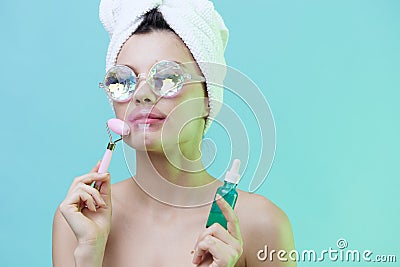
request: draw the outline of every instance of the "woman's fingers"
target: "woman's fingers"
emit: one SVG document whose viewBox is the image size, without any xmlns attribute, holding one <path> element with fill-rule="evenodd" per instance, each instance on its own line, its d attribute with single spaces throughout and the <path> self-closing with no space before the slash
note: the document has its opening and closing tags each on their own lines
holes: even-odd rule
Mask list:
<svg viewBox="0 0 400 267">
<path fill-rule="evenodd" d="M 92 187 L 83 183 L 80 183 L 78 187 L 77 186 L 77 190 L 81 190 L 87 192 L 94 200 L 96 205 L 97 204 L 99 206 L 106 206 L 106 204 L 99 191 Z"/>
<path fill-rule="evenodd" d="M 71 186 L 72 187 L 76 184 L 80 182 L 82 182 L 83 179 L 87 179 L 87 176 L 90 175 L 94 174 L 98 174 L 97 172 L 99 168 L 101 161 L 100 159 L 96 164 L 91 170 L 90 172 L 86 174 L 75 178 Z"/>
<path fill-rule="evenodd" d="M 204 261 L 208 253 L 212 254 L 213 262 L 213 266 L 230 266 L 236 262 L 243 252 L 243 243 L 239 225 L 239 222 L 237 217 L 231 206 L 218 194 L 216 201 L 227 222 L 228 230 L 227 230 L 217 223 L 210 226 L 201 233 L 195 245 L 195 251 L 193 259 L 193 264 L 199 264 Z"/>
<path fill-rule="evenodd" d="M 64 201 L 61 206 L 61 211 L 66 211 L 73 208 L 75 212 L 80 210 L 82 202 L 86 204 L 90 211 L 96 211 L 96 204 L 101 207 L 106 205 L 106 203 L 98 191 L 90 186 L 82 183 L 80 183 L 75 187 L 73 191 L 69 193 Z"/>
<path fill-rule="evenodd" d="M 102 195 L 105 194 L 105 195 L 109 195 L 111 192 L 111 186 L 109 173 L 107 173 L 107 175 L 105 179 L 104 180 L 100 180 L 98 181 L 102 181 L 100 188 L 98 190 Z"/>
<path fill-rule="evenodd" d="M 88 173 L 78 177 L 76 177 L 72 183 L 70 188 L 69 191 L 70 193 L 79 183 L 83 183 L 89 185 L 90 185 L 94 182 L 99 181 L 105 181 L 110 178 L 108 177 L 109 173 L 103 173 L 101 174 L 94 172 L 90 173 Z"/>
<path fill-rule="evenodd" d="M 236 262 L 240 255 L 238 253 L 235 249 L 215 237 L 208 235 L 202 240 L 198 244 L 198 248 L 195 252 L 193 262 L 195 264 L 200 264 L 208 252 L 212 255 L 213 259 L 213 264 L 216 266 L 231 266 L 232 263 Z"/>
<path fill-rule="evenodd" d="M 92 184 L 94 182 L 100 181 L 102 182 L 107 180 L 109 175 L 109 173 L 100 173 L 102 174 L 96 173 L 89 173 L 79 177 L 78 176 L 78 181 L 88 185 Z"/>
<path fill-rule="evenodd" d="M 83 205 L 81 204 L 79 208 L 81 209 L 82 208 L 86 207 L 90 210 L 92 211 L 96 211 L 96 207 L 95 206 L 93 197 L 87 192 L 83 191 L 82 190 L 79 194 L 80 200 L 84 203 Z"/>
<path fill-rule="evenodd" d="M 227 244 L 232 244 L 237 245 L 235 244 L 239 242 L 231 235 L 230 235 L 228 231 L 218 223 L 214 223 L 203 231 L 198 238 L 195 245 L 195 248 L 197 248 L 198 243 L 202 240 L 208 235 L 213 236 L 217 238 L 223 242 Z"/>
<path fill-rule="evenodd" d="M 230 234 L 238 240 L 242 240 L 238 218 L 235 213 L 231 206 L 230 206 L 222 196 L 218 195 L 217 194 L 217 198 L 216 202 L 219 207 L 221 210 L 227 222 L 227 229 Z"/>
<path fill-rule="evenodd" d="M 102 180 L 100 187 L 98 190 L 98 191 L 102 197 L 105 201 L 106 204 L 110 207 L 111 207 L 111 184 L 110 177 L 109 173 L 106 177 L 106 179 Z M 96 190 L 97 190 L 97 189 L 93 188 Z"/>
<path fill-rule="evenodd" d="M 94 196 L 100 196 L 104 201 L 107 205 L 111 207 L 111 190 L 110 173 L 89 173 L 76 178 L 75 178 L 68 193 L 68 195 L 72 193 L 76 189 L 85 185 L 86 190 L 90 192 Z M 101 182 L 100 188 L 97 189 L 92 187 L 91 184 L 94 182 Z M 97 204 L 103 203 L 102 202 L 99 197 L 98 197 L 96 201 Z"/>
<path fill-rule="evenodd" d="M 208 235 L 198 242 L 197 246 L 196 247 L 193 259 L 193 264 L 198 264 L 202 262 L 204 256 L 209 252 L 214 256 L 211 252 L 211 250 L 215 253 L 217 253 L 217 250 L 216 245 L 218 242 L 216 238 Z M 218 241 L 221 242 L 223 241 Z"/>
<path fill-rule="evenodd" d="M 227 232 L 227 230 L 217 223 L 215 223 L 204 231 L 200 236 L 196 244 L 193 259 L 193 264 L 198 264 L 203 261 L 203 258 L 206 253 L 211 253 L 214 259 L 218 259 L 226 261 L 233 260 L 237 260 L 243 252 L 242 241 L 235 238 Z"/>
<path fill-rule="evenodd" d="M 100 164 L 100 160 L 92 169 L 91 172 L 75 178 L 70 187 L 67 195 L 59 207 L 61 213 L 71 228 L 79 242 L 86 242 L 89 240 L 96 240 L 109 234 L 111 221 L 111 192 L 110 177 L 109 173 L 97 173 Z M 90 185 L 94 182 L 99 182 L 102 184 L 100 191 L 95 189 Z"/>
</svg>

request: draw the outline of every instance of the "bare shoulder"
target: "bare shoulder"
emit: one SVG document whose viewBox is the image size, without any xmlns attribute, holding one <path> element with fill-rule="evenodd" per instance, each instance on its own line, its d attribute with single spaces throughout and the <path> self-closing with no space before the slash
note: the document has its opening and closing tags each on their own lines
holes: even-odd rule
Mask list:
<svg viewBox="0 0 400 267">
<path fill-rule="evenodd" d="M 244 245 L 244 252 L 246 260 L 246 266 L 291 266 L 296 266 L 295 262 L 289 260 L 285 261 L 280 261 L 276 260 L 271 262 L 264 262 L 259 260 L 260 251 L 264 253 L 266 247 L 270 251 L 278 251 L 283 250 L 287 253 L 294 249 L 294 240 L 291 223 L 286 213 L 269 199 L 263 196 L 238 190 L 239 196 L 235 211 L 238 217 Z"/>
<path fill-rule="evenodd" d="M 290 224 L 289 219 L 285 212 L 270 200 L 263 196 L 258 194 L 250 193 L 240 190 L 238 190 L 239 195 L 237 205 L 235 210 L 240 220 L 245 224 L 254 227 L 258 226 L 263 227 L 274 228 L 281 227 L 287 224 Z"/>
</svg>

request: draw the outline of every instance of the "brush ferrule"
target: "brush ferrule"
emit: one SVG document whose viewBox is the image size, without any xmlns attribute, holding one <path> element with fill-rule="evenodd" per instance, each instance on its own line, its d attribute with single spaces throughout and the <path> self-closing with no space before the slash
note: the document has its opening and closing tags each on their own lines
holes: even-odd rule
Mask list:
<svg viewBox="0 0 400 267">
<path fill-rule="evenodd" d="M 107 149 L 113 151 L 116 145 L 115 143 L 111 142 L 109 142 L 107 146 Z"/>
</svg>

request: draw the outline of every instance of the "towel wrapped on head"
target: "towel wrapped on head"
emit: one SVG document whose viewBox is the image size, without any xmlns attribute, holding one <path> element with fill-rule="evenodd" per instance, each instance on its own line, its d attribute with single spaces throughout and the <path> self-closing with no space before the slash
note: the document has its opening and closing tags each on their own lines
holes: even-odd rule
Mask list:
<svg viewBox="0 0 400 267">
<path fill-rule="evenodd" d="M 206 133 L 221 107 L 223 100 L 223 88 L 222 84 L 225 73 L 220 72 L 221 66 L 225 67 L 226 64 L 224 56 L 224 52 L 228 41 L 229 33 L 221 17 L 214 7 L 213 3 L 207 0 L 101 0 L 99 11 L 99 17 L 105 29 L 108 33 L 110 37 L 110 41 L 106 59 L 106 71 L 115 65 L 118 54 L 123 45 L 138 27 L 142 21 L 144 14 L 155 8 L 162 13 L 165 20 L 186 45 L 192 54 L 206 79 L 206 85 L 209 101 L 210 113 L 206 120 L 204 133 Z"/>
</svg>

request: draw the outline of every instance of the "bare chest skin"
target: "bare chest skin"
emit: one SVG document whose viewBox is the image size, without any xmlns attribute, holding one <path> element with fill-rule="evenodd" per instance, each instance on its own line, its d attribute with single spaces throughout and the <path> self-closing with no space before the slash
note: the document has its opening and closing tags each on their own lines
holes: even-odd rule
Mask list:
<svg viewBox="0 0 400 267">
<path fill-rule="evenodd" d="M 199 234 L 204 230 L 210 206 L 190 209 L 174 208 L 166 206 L 164 209 L 151 210 L 142 204 L 138 203 L 135 205 L 118 201 L 113 201 L 113 216 L 110 234 L 105 252 L 103 264 L 104 267 L 135 267 L 139 266 L 154 267 L 181 267 L 195 266 L 192 262 L 193 254 L 191 254 Z M 245 266 L 243 256 L 235 266 Z"/>
</svg>

